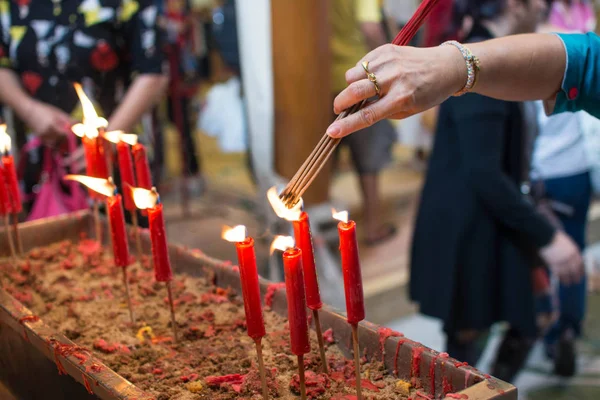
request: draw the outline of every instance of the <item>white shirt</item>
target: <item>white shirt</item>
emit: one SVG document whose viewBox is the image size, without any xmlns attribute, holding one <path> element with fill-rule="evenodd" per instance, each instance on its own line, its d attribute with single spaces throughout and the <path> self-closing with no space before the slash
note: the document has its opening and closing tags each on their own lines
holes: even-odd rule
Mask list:
<svg viewBox="0 0 600 400">
<path fill-rule="evenodd" d="M 531 173 L 532 179 L 549 179 L 570 176 L 585 172 L 590 169 L 590 163 L 588 159 L 582 121 L 585 116 L 583 112 L 571 113 L 564 113 L 548 117 L 541 102 L 535 102 L 538 109 L 539 132 L 534 145 Z"/>
</svg>

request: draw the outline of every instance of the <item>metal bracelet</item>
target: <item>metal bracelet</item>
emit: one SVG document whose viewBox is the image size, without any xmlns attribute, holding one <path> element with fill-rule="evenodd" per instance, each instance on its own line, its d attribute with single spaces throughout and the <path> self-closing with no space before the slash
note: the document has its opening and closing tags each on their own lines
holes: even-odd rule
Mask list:
<svg viewBox="0 0 600 400">
<path fill-rule="evenodd" d="M 465 86 L 459 91 L 454 94 L 454 96 L 460 96 L 471 91 L 475 86 L 477 82 L 477 78 L 480 70 L 480 62 L 477 56 L 474 55 L 469 48 L 456 41 L 446 41 L 440 46 L 449 45 L 456 47 L 461 53 L 466 63 L 467 67 L 467 80 Z"/>
</svg>

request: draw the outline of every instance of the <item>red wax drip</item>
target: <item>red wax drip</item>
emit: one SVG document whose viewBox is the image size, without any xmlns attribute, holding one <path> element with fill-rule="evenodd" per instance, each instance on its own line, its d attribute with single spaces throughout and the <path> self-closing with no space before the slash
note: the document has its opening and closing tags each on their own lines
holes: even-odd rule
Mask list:
<svg viewBox="0 0 600 400">
<path fill-rule="evenodd" d="M 349 324 L 357 324 L 365 318 L 364 300 L 358 248 L 356 236 L 356 225 L 354 221 L 349 221 L 348 223 L 340 222 L 338 226 L 340 241 L 340 251 L 345 291 L 347 318 Z"/>
<path fill-rule="evenodd" d="M 288 317 L 290 328 L 290 335 L 292 352 L 297 355 L 302 355 L 310 351 L 305 295 L 302 265 L 302 253 L 300 249 L 295 248 L 287 250 L 283 253 L 283 257 L 288 308 Z"/>
<path fill-rule="evenodd" d="M 84 385 L 89 394 L 94 394 L 94 393 L 88 380 L 86 375 L 83 373 L 82 372 L 82 377 Z"/>
<path fill-rule="evenodd" d="M 135 212 L 136 208 L 133 197 L 131 188 L 136 186 L 132 159 L 130 147 L 126 142 L 118 142 L 116 146 L 121 180 L 123 189 L 123 193 L 125 209 L 131 212 Z"/>
<path fill-rule="evenodd" d="M 444 397 L 446 394 L 454 392 L 454 390 L 452 384 L 450 380 L 446 374 L 445 367 L 446 363 L 444 361 L 441 366 L 442 371 L 441 371 L 443 376 L 442 379 L 442 383 L 443 393 Z"/>
<path fill-rule="evenodd" d="M 21 318 L 19 320 L 20 323 L 23 324 L 26 322 L 37 322 L 41 319 L 37 316 L 35 315 L 29 315 Z"/>
<path fill-rule="evenodd" d="M 430 390 L 433 397 L 435 398 L 435 393 L 436 389 L 435 384 L 435 372 L 436 362 L 440 356 L 438 353 L 435 357 L 433 357 L 430 363 L 429 369 L 430 383 Z"/>
<path fill-rule="evenodd" d="M 302 259 L 307 305 L 311 310 L 319 310 L 322 306 L 319 288 L 318 279 L 315 263 L 312 237 L 310 229 L 310 224 L 307 212 L 302 212 L 299 220 L 293 222 L 295 241 L 297 246 L 302 252 Z"/>
<path fill-rule="evenodd" d="M 468 395 L 464 394 L 456 393 L 450 393 L 446 394 L 447 399 L 448 398 L 461 399 L 467 399 L 469 398 Z"/>
<path fill-rule="evenodd" d="M 11 205 L 9 196 L 8 191 L 4 177 L 5 176 L 4 167 L 0 165 L 0 216 L 4 216 L 11 211 Z"/>
<path fill-rule="evenodd" d="M 403 334 L 399 332 L 395 331 L 390 328 L 384 327 L 379 327 L 378 330 L 379 339 L 382 359 L 382 362 L 384 362 L 385 354 L 385 341 L 390 337 L 399 337 L 403 336 Z"/>
<path fill-rule="evenodd" d="M 129 251 L 125 225 L 124 213 L 122 203 L 122 198 L 120 194 L 106 198 L 107 209 L 110 223 L 110 228 L 113 247 L 114 259 L 115 266 L 124 267 L 129 266 Z"/>
<path fill-rule="evenodd" d="M 10 212 L 15 213 L 20 213 L 22 210 L 22 206 L 21 202 L 19 185 L 15 166 L 14 159 L 12 155 L 8 155 L 3 157 L 2 158 L 3 168 L 5 184 L 6 185 L 5 189 L 8 189 L 8 194 L 10 205 Z"/>
<path fill-rule="evenodd" d="M 413 347 L 412 350 L 411 360 L 412 364 L 411 369 L 411 377 L 415 377 L 413 378 L 418 379 L 420 378 L 420 367 L 422 356 L 422 354 L 425 349 L 425 348 L 420 346 L 418 347 Z"/>
<path fill-rule="evenodd" d="M 142 144 L 138 143 L 133 146 L 132 151 L 135 164 L 136 179 L 138 187 L 140 187 L 149 190 L 152 188 L 152 179 L 145 148 Z"/>
<path fill-rule="evenodd" d="M 409 339 L 406 338 L 400 338 L 398 341 L 395 353 L 394 364 L 394 373 L 397 378 L 398 376 L 398 361 L 399 353 L 400 349 L 404 343 Z"/>
<path fill-rule="evenodd" d="M 236 243 L 236 247 L 240 271 L 240 275 L 248 335 L 255 340 L 262 338 L 266 333 L 264 323 L 260 294 L 259 278 L 257 270 L 254 242 L 253 238 L 247 238 L 245 241 Z"/>
<path fill-rule="evenodd" d="M 161 282 L 167 282 L 172 280 L 172 274 L 165 229 L 165 225 L 163 213 L 163 208 L 162 204 L 157 204 L 156 206 L 147 210 L 148 215 L 152 254 L 156 281 Z"/>
<path fill-rule="evenodd" d="M 283 288 L 285 288 L 285 283 L 283 282 L 279 282 L 281 283 L 270 283 L 267 287 L 267 291 L 265 295 L 265 306 L 268 307 L 272 307 L 272 304 L 274 300 L 274 297 L 277 291 Z"/>
</svg>

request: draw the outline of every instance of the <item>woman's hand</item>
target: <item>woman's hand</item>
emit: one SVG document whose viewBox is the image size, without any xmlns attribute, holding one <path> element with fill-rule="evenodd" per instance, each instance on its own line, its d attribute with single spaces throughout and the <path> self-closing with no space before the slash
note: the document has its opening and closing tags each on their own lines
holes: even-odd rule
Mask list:
<svg viewBox="0 0 600 400">
<path fill-rule="evenodd" d="M 361 65 L 362 61 L 368 61 L 369 71 L 375 74 L 380 88 L 380 99 L 371 103 L 356 113 L 335 122 L 328 128 L 327 133 L 333 137 L 342 137 L 387 118 L 404 118 L 428 109 L 439 104 L 464 87 L 467 79 L 467 68 L 460 52 L 451 46 L 422 49 L 396 46 L 389 44 L 375 49 L 358 62 L 355 67 L 347 71 L 346 78 L 349 86 L 337 96 L 334 102 L 334 111 L 338 114 L 351 106 L 376 95 L 374 84 L 367 79 L 365 71 Z"/>
<path fill-rule="evenodd" d="M 582 279 L 584 268 L 583 260 L 580 252 L 577 246 L 570 237 L 568 237 L 563 231 L 558 231 L 554 237 L 550 244 L 540 250 L 540 255 L 552 270 L 559 277 L 560 281 L 566 284 L 578 283 Z"/>
<path fill-rule="evenodd" d="M 57 139 L 68 134 L 73 123 L 72 119 L 68 114 L 56 107 L 36 100 L 31 99 L 30 104 L 28 104 L 26 111 L 22 112 L 20 116 L 28 127 L 35 133 L 39 135 L 44 141 L 53 143 Z"/>
</svg>

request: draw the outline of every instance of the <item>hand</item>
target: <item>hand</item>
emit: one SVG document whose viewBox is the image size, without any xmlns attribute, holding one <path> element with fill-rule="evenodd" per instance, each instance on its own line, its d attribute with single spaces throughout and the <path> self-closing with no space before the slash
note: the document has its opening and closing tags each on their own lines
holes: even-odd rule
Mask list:
<svg viewBox="0 0 600 400">
<path fill-rule="evenodd" d="M 327 131 L 330 136 L 339 138 L 366 127 L 386 118 L 401 119 L 428 109 L 439 104 L 464 87 L 467 79 L 467 68 L 460 52 L 452 46 L 445 46 L 423 49 L 404 47 L 389 44 L 380 47 L 367 54 L 356 66 L 346 72 L 346 79 L 349 86 L 337 96 L 334 102 L 334 110 L 337 114 L 353 105 L 376 95 L 374 84 L 367 79 L 365 71 L 361 65 L 362 61 L 369 61 L 368 70 L 375 74 L 380 88 L 380 99 L 367 105 L 358 112 L 331 124 Z"/>
<path fill-rule="evenodd" d="M 56 107 L 36 100 L 32 100 L 28 106 L 26 111 L 20 116 L 29 128 L 35 133 L 39 135 L 46 142 L 54 143 L 57 139 L 70 133 L 70 128 L 74 122 L 68 114 Z"/>
<path fill-rule="evenodd" d="M 579 283 L 583 276 L 584 266 L 582 256 L 577 246 L 570 237 L 568 237 L 563 231 L 558 231 L 554 237 L 550 244 L 540 250 L 540 255 L 554 273 L 559 277 L 560 281 L 566 284 Z"/>
</svg>

